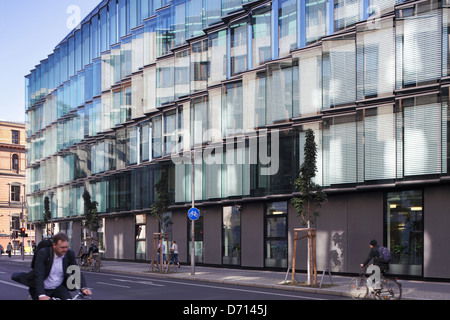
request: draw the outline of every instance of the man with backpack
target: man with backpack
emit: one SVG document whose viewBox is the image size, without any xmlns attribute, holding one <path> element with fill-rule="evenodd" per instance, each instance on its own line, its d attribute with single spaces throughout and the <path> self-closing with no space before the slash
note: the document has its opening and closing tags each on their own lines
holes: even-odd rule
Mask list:
<svg viewBox="0 0 450 320">
<path fill-rule="evenodd" d="M 77 267 L 74 250 L 69 249 L 69 239 L 65 234 L 59 233 L 53 237 L 52 241 L 46 240 L 39 244 L 36 253 L 33 258 L 32 265 L 33 270 L 27 273 L 13 273 L 12 279 L 29 287 L 30 294 L 33 300 L 47 300 L 53 297 L 64 300 L 72 298 L 67 287 L 67 282 L 69 275 L 67 271 L 68 267 L 73 265 Z M 80 272 L 81 290 L 85 295 L 90 295 L 91 291 L 86 288 L 86 283 L 82 274 Z"/>
<path fill-rule="evenodd" d="M 371 248 L 368 255 L 367 259 L 361 264 L 361 268 L 363 268 L 367 266 L 372 259 L 373 259 L 373 264 L 379 267 L 381 271 L 383 274 L 389 271 L 390 254 L 389 250 L 385 247 L 379 247 L 376 240 L 371 240 L 369 244 L 370 248 Z"/>
</svg>

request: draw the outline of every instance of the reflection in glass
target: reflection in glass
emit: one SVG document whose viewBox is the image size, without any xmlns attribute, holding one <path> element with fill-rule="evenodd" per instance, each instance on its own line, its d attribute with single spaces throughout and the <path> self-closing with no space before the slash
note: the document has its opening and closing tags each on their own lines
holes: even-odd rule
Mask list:
<svg viewBox="0 0 450 320">
<path fill-rule="evenodd" d="M 275 202 L 267 204 L 266 209 L 266 232 L 265 264 L 266 267 L 280 267 L 285 268 L 287 264 L 288 247 L 287 240 L 287 202 Z"/>
<path fill-rule="evenodd" d="M 223 264 L 240 265 L 241 251 L 241 214 L 236 206 L 223 207 Z"/>
<path fill-rule="evenodd" d="M 387 227 L 387 243 L 392 255 L 392 260 L 390 264 L 390 273 L 395 274 L 401 274 L 418 276 L 422 276 L 423 260 L 423 200 L 422 191 L 415 191 L 393 192 L 387 194 L 387 214 L 386 219 Z"/>
</svg>

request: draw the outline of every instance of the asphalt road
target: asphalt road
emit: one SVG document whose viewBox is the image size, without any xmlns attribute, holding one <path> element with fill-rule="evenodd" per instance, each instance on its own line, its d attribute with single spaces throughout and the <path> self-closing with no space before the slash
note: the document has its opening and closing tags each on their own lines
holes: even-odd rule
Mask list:
<svg viewBox="0 0 450 320">
<path fill-rule="evenodd" d="M 307 300 L 308 301 L 319 300 L 344 299 L 340 297 L 279 290 L 204 282 L 187 280 L 160 278 L 148 276 L 128 275 L 102 272 L 98 273 L 92 272 L 83 272 L 88 285 L 93 291 L 93 300 L 149 300 L 153 301 L 164 300 L 195 301 L 207 300 L 212 301 L 266 301 L 270 300 L 291 301 Z M 9 261 L 3 256 L 0 260 L 0 300 L 25 300 L 28 294 L 26 287 L 11 280 L 11 273 L 16 272 L 26 272 L 30 270 L 28 263 Z"/>
</svg>

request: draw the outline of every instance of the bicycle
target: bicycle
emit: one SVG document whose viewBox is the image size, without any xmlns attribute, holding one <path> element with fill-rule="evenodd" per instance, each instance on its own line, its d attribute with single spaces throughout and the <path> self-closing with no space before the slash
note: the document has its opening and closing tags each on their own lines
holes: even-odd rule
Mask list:
<svg viewBox="0 0 450 320">
<path fill-rule="evenodd" d="M 373 275 L 367 276 L 363 267 L 362 270 L 359 275 L 359 276 L 352 278 L 349 284 L 348 291 L 350 295 L 353 299 L 365 299 L 369 297 L 369 294 L 378 300 L 400 300 L 402 293 L 402 288 L 400 283 L 398 283 L 396 278 L 393 279 L 384 277 L 383 274 L 378 282 L 374 283 L 371 277 Z"/>
<path fill-rule="evenodd" d="M 85 294 L 83 292 L 79 291 L 72 299 L 67 299 L 70 300 L 92 300 L 92 297 Z M 52 297 L 51 300 L 61 300 L 61 299 L 54 297 Z"/>
<path fill-rule="evenodd" d="M 78 258 L 77 263 L 81 270 L 86 270 L 87 264 L 87 256 L 83 256 L 83 257 Z"/>
<path fill-rule="evenodd" d="M 66 299 L 69 300 L 91 300 L 93 299 L 92 296 L 89 296 L 85 294 L 80 290 L 72 299 Z M 59 298 L 55 297 L 51 297 L 50 300 L 62 300 Z M 26 300 L 33 300 L 30 295 L 28 295 Z"/>
<path fill-rule="evenodd" d="M 94 256 L 92 257 L 88 257 L 87 260 L 87 264 L 86 266 L 88 271 L 100 272 L 100 260 L 98 259 L 99 258 Z"/>
</svg>

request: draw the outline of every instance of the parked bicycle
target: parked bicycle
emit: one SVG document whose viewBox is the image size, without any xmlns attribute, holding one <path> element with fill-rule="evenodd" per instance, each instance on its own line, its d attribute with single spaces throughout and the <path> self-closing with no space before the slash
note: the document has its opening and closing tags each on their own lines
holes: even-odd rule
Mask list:
<svg viewBox="0 0 450 320">
<path fill-rule="evenodd" d="M 169 261 L 168 263 L 164 263 L 162 269 L 163 267 L 162 272 L 164 273 L 177 272 L 177 268 L 173 261 Z M 157 262 L 155 262 L 153 266 L 155 271 L 158 272 L 160 271 L 160 264 L 158 260 Z M 150 266 L 152 265 L 151 263 Z"/>
<path fill-rule="evenodd" d="M 400 300 L 402 293 L 402 289 L 401 285 L 396 278 L 386 278 L 383 274 L 379 280 L 374 282 L 372 275 L 367 275 L 365 268 L 361 268 L 359 276 L 352 278 L 349 284 L 348 291 L 350 295 L 353 299 L 360 299 L 373 298 L 379 300 Z"/>
</svg>

